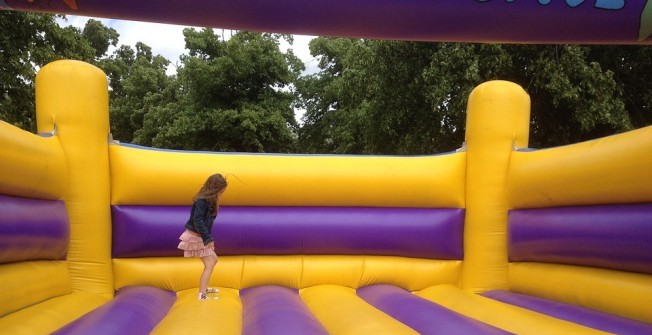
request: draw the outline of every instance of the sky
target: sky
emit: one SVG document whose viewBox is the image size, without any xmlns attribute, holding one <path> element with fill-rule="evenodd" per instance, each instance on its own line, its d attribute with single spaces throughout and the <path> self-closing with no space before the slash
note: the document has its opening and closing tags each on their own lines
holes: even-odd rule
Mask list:
<svg viewBox="0 0 652 335">
<path fill-rule="evenodd" d="M 175 65 L 179 63 L 179 56 L 186 52 L 184 38 L 182 31 L 189 26 L 186 26 L 112 19 L 94 18 L 101 21 L 106 26 L 115 29 L 119 34 L 119 44 L 124 45 L 128 45 L 135 48 L 136 42 L 142 42 L 151 47 L 154 55 L 159 54 L 168 59 L 172 63 L 168 66 L 167 73 L 169 75 L 176 74 L 176 70 Z M 289 48 L 293 49 L 294 54 L 302 60 L 306 68 L 302 74 L 311 74 L 319 71 L 318 64 L 318 60 L 310 55 L 308 43 L 316 36 L 294 35 L 294 42 L 291 47 L 286 41 L 281 40 L 281 50 L 285 51 Z M 82 29 L 90 17 L 66 15 L 67 21 L 58 20 L 59 24 L 63 26 L 71 25 Z M 301 122 L 301 118 L 304 112 L 303 110 L 295 110 L 295 116 L 297 121 Z M 221 35 L 222 33 L 221 29 L 214 28 L 215 32 Z M 116 49 L 112 47 L 108 51 L 109 55 Z M 229 36 L 229 32 L 225 31 L 225 36 Z M 193 27 L 197 29 L 201 29 L 201 27 Z"/>
<path fill-rule="evenodd" d="M 168 74 L 175 74 L 174 64 L 178 62 L 181 54 L 186 53 L 184 39 L 182 31 L 189 26 L 186 26 L 112 19 L 94 18 L 100 20 L 105 26 L 113 28 L 120 34 L 119 43 L 125 45 L 135 46 L 137 42 L 142 42 L 151 47 L 154 54 L 159 54 L 171 61 L 172 63 L 168 69 Z M 303 61 L 306 67 L 304 74 L 314 73 L 318 72 L 318 61 L 311 55 L 307 44 L 316 36 L 294 35 L 294 44 L 291 46 L 282 39 L 281 48 L 284 51 L 289 48 Z M 82 29 L 89 17 L 67 15 L 67 22 L 59 20 L 59 25 L 72 25 Z M 214 28 L 217 34 L 222 34 L 220 29 Z M 109 49 L 109 54 L 114 50 L 115 49 Z M 197 29 L 201 29 L 201 27 L 193 27 Z M 228 36 L 228 30 L 224 35 Z"/>
</svg>

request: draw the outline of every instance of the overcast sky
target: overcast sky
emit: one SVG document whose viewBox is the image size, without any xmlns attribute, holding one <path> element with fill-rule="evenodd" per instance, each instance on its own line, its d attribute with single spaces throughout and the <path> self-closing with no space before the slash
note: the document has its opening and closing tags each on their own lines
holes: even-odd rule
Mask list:
<svg viewBox="0 0 652 335">
<path fill-rule="evenodd" d="M 142 42 L 151 47 L 154 54 L 159 54 L 170 60 L 172 65 L 168 69 L 168 74 L 172 74 L 176 73 L 173 65 L 179 61 L 179 57 L 182 53 L 186 53 L 184 39 L 182 31 L 186 26 L 121 20 L 95 18 L 107 26 L 113 28 L 120 34 L 119 43 L 135 47 L 137 42 Z M 310 54 L 308 46 L 309 41 L 315 36 L 294 35 L 294 42 L 293 46 L 289 46 L 286 42 L 282 40 L 281 47 L 284 51 L 290 47 L 293 51 L 304 63 L 306 67 L 304 73 L 314 73 L 318 72 L 317 61 Z M 89 17 L 67 15 L 68 21 L 66 22 L 59 21 L 61 25 L 72 25 L 82 29 Z M 216 33 L 221 35 L 222 33 L 220 29 L 215 29 Z M 109 49 L 109 54 L 114 50 Z M 228 31 L 224 34 L 228 37 Z M 194 27 L 200 30 L 201 27 Z"/>
</svg>

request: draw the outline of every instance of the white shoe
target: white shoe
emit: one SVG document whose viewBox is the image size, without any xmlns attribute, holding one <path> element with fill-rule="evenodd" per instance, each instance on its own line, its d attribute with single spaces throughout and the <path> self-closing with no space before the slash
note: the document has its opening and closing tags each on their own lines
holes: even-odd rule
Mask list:
<svg viewBox="0 0 652 335">
<path fill-rule="evenodd" d="M 206 294 L 202 293 L 198 293 L 198 300 L 216 300 L 219 298 L 217 297 L 208 297 Z"/>
<path fill-rule="evenodd" d="M 207 294 L 210 293 L 219 293 L 219 289 L 217 288 L 209 288 L 211 287 L 207 288 L 206 292 Z"/>
</svg>

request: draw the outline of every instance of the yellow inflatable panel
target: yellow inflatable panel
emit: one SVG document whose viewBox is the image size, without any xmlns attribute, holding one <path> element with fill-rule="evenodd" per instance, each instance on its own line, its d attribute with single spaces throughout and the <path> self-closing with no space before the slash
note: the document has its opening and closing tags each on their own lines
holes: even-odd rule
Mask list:
<svg viewBox="0 0 652 335">
<path fill-rule="evenodd" d="M 403 324 L 377 309 L 358 297 L 354 289 L 335 285 L 319 285 L 300 290 L 300 296 L 306 305 L 331 335 L 358 335 L 363 334 L 384 335 L 419 334 L 415 330 Z"/>
<path fill-rule="evenodd" d="M 177 293 L 177 300 L 166 316 L 154 329 L 150 334 L 153 335 L 177 335 L 184 334 L 201 335 L 205 334 L 236 335 L 240 335 L 242 330 L 242 305 L 238 291 L 233 289 L 221 288 L 217 300 L 211 300 L 199 301 L 197 298 L 198 289 L 193 289 L 182 291 Z"/>
<path fill-rule="evenodd" d="M 444 260 L 431 260 L 411 258 L 403 258 L 378 256 L 376 257 L 367 256 L 365 260 L 362 276 L 359 282 L 355 288 L 378 284 L 391 284 L 411 291 L 420 289 L 437 284 L 450 284 L 459 286 L 461 279 L 462 261 Z"/>
<path fill-rule="evenodd" d="M 474 292 L 507 287 L 507 256 L 506 233 L 508 207 L 506 185 L 507 169 L 514 147 L 528 147 L 530 99 L 526 92 L 518 85 L 504 81 L 491 81 L 478 86 L 469 96 L 466 129 L 467 163 L 466 186 L 467 184 L 464 250 L 464 267 L 461 287 Z"/>
<path fill-rule="evenodd" d="M 304 256 L 303 269 L 301 276 L 301 285 L 293 288 L 302 288 L 325 284 L 331 284 L 354 288 L 358 287 L 364 272 L 366 270 L 365 265 L 366 258 L 363 256 L 321 255 L 317 255 L 313 256 Z"/>
<path fill-rule="evenodd" d="M 511 208 L 526 208 L 629 203 L 652 202 L 652 147 L 652 126 L 634 131 L 568 146 L 530 152 L 522 152 L 514 153 L 510 165 L 509 184 L 509 202 Z"/>
<path fill-rule="evenodd" d="M 462 261 L 435 260 L 412 258 L 405 258 L 389 256 L 345 256 L 304 256 L 304 261 L 301 288 L 325 284 L 333 284 L 353 288 L 357 288 L 380 283 L 396 285 L 408 290 L 420 289 L 437 284 L 445 283 L 459 285 Z"/>
<path fill-rule="evenodd" d="M 0 317 L 51 298 L 71 293 L 71 285 L 66 262 L 62 261 L 31 261 L 6 264 L 0 266 L 0 281 L 1 285 L 0 290 Z"/>
<path fill-rule="evenodd" d="M 535 296 L 582 306 L 597 310 L 638 320 L 648 323 L 652 323 L 652 275 L 576 266 L 536 263 L 510 263 L 509 270 L 510 290 Z"/>
<path fill-rule="evenodd" d="M 113 264 L 116 290 L 127 286 L 138 285 L 152 286 L 171 291 L 180 291 L 198 287 L 200 275 L 203 269 L 203 264 L 199 258 L 183 258 L 162 257 L 158 258 L 130 258 L 114 259 Z M 211 278 L 210 285 L 229 288 L 239 289 L 242 278 L 243 257 L 233 256 L 220 256 Z"/>
<path fill-rule="evenodd" d="M 106 76 L 99 68 L 79 61 L 57 61 L 44 66 L 38 73 L 35 80 L 36 96 L 37 128 L 41 134 L 55 131 L 63 149 L 67 164 L 67 175 L 61 177 L 68 181 L 66 194 L 64 198 L 70 222 L 70 245 L 67 257 L 73 290 L 95 292 L 109 297 L 113 295 L 112 273 L 110 251 L 111 243 L 110 192 L 108 152 L 109 122 L 108 117 L 108 88 Z"/>
<path fill-rule="evenodd" d="M 26 309 L 21 310 L 0 319 L 0 333 L 4 334 L 19 335 L 48 335 L 107 302 L 107 298 L 97 294 L 86 292 L 78 292 L 54 298 Z"/>
<path fill-rule="evenodd" d="M 303 268 L 303 256 L 299 255 L 289 255 L 285 256 L 244 256 L 244 263 L 240 288 L 245 288 L 266 285 L 275 285 L 294 288 L 300 287 Z"/>
<path fill-rule="evenodd" d="M 444 261 L 384 256 L 318 256 L 296 255 L 294 256 L 220 256 L 210 283 L 215 286 L 239 289 L 262 285 L 278 285 L 298 289 L 321 284 L 335 284 L 353 288 L 382 283 L 389 283 L 411 290 L 419 289 L 438 284 L 458 284 L 460 280 L 461 261 Z M 178 291 L 198 287 L 203 265 L 199 259 L 162 257 L 163 258 L 129 258 L 113 259 L 116 289 L 133 285 L 147 285 L 173 291 Z"/>
<path fill-rule="evenodd" d="M 271 155 L 198 153 L 153 150 L 115 145 L 109 147 L 112 176 L 112 205 L 187 205 L 208 176 L 214 173 L 223 173 L 229 182 L 228 190 L 221 199 L 222 205 L 257 206 L 342 206 L 431 207 L 464 208 L 465 152 L 434 156 L 399 157 L 391 156 Z"/>
<path fill-rule="evenodd" d="M 67 184 L 66 163 L 64 154 L 57 137 L 41 137 L 0 121 L 0 163 L 0 194 L 42 199 L 58 200 L 64 196 Z"/>
<path fill-rule="evenodd" d="M 573 323 L 548 316 L 519 307 L 507 304 L 471 293 L 449 285 L 441 285 L 432 287 L 413 293 L 418 296 L 434 302 L 449 309 L 494 326 L 519 335 L 559 335 L 610 334 Z"/>
</svg>

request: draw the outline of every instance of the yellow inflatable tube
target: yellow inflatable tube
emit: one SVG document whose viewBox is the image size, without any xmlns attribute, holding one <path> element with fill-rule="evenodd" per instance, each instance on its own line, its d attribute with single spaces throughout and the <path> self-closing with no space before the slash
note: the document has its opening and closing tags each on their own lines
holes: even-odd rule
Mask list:
<svg viewBox="0 0 652 335">
<path fill-rule="evenodd" d="M 515 147 L 527 147 L 529 131 L 530 99 L 526 92 L 518 85 L 505 81 L 491 81 L 480 85 L 474 89 L 469 98 L 467 115 L 466 138 L 467 151 L 466 194 L 466 207 L 464 249 L 464 267 L 462 281 L 463 288 L 474 292 L 500 288 L 506 288 L 507 256 L 506 242 L 508 197 L 505 187 L 507 178 L 507 167 Z"/>
<path fill-rule="evenodd" d="M 465 203 L 464 195 L 465 167 L 466 156 L 464 152 L 432 156 L 397 157 L 386 156 L 274 155 L 205 153 L 153 150 L 112 144 L 109 148 L 112 180 L 112 205 L 188 205 L 209 174 L 217 173 L 226 175 L 230 186 L 221 201 L 223 205 L 292 206 L 440 207 L 463 208 Z"/>
<path fill-rule="evenodd" d="M 652 154 L 642 155 L 643 152 L 652 153 L 652 126 L 625 133 L 567 146 L 529 152 L 514 152 L 509 167 L 508 189 L 510 208 L 531 208 L 582 205 L 652 202 Z"/>
<path fill-rule="evenodd" d="M 41 137 L 12 126 L 5 122 L 0 121 L 0 162 L 0 193 L 32 198 L 56 200 L 62 198 L 66 190 L 67 182 L 67 169 L 65 156 L 57 137 Z"/>
<path fill-rule="evenodd" d="M 221 256 L 210 283 L 215 286 L 240 289 L 262 285 L 278 285 L 298 289 L 325 284 L 334 284 L 354 288 L 381 283 L 394 285 L 410 290 L 418 290 L 434 285 L 444 284 L 459 285 L 462 266 L 462 261 L 435 260 L 386 256 L 321 255 L 251 256 Z M 195 259 L 161 257 L 159 258 L 121 258 L 113 260 L 116 289 L 132 285 L 147 285 L 173 291 L 179 291 L 196 287 L 198 278 L 202 270 L 201 260 Z"/>
<path fill-rule="evenodd" d="M 331 335 L 356 335 L 363 334 L 386 335 L 417 335 L 417 332 L 370 305 L 357 295 L 355 289 L 334 285 L 320 285 L 300 290 L 300 297 L 315 316 Z"/>
<path fill-rule="evenodd" d="M 652 276 L 645 274 L 596 268 L 556 264 L 534 263 L 510 263 L 509 272 L 510 290 L 521 293 L 576 305 L 587 306 L 593 309 L 645 322 L 652 323 L 652 309 L 643 307 L 649 305 L 652 300 Z"/>
<path fill-rule="evenodd" d="M 610 334 L 590 328 L 535 312 L 519 307 L 500 302 L 462 290 L 456 287 L 448 285 L 438 285 L 414 293 L 418 296 L 434 302 L 449 309 L 494 326 L 519 335 L 541 335 L 560 334 L 587 335 Z"/>
<path fill-rule="evenodd" d="M 100 69 L 89 64 L 77 61 L 57 61 L 47 65 L 40 70 L 35 79 L 36 95 L 37 129 L 41 134 L 54 132 L 63 149 L 67 169 L 61 171 L 60 177 L 66 182 L 65 202 L 70 222 L 70 246 L 67 259 L 73 291 L 85 291 L 98 293 L 108 297 L 113 296 L 112 273 L 110 257 L 111 239 L 111 222 L 109 202 L 110 187 L 109 178 L 108 145 L 109 131 L 107 77 Z"/>
</svg>

